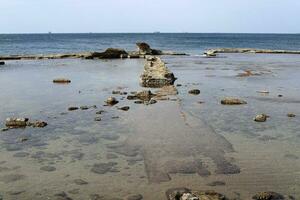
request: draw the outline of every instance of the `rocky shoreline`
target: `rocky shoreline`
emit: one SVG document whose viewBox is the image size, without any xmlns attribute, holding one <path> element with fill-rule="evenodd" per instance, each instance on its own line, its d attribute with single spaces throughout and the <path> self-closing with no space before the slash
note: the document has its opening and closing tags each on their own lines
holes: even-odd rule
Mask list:
<svg viewBox="0 0 300 200">
<path fill-rule="evenodd" d="M 104 51 L 105 52 L 95 52 L 97 51 L 89 52 L 70 53 L 52 54 L 44 55 L 40 54 L 36 55 L 16 55 L 0 56 L 0 60 L 31 60 L 52 59 L 65 59 L 72 58 L 93 59 L 115 59 L 136 58 L 145 58 L 146 55 L 189 55 L 185 53 L 184 53 L 169 51 L 165 51 L 153 49 L 146 43 L 137 43 L 137 51 L 127 51 L 123 49 L 115 48 L 109 48 Z"/>
<path fill-rule="evenodd" d="M 243 48 L 219 48 L 217 49 L 211 49 L 205 52 L 205 53 L 209 55 L 219 53 L 248 53 L 265 54 L 300 54 L 300 51 L 292 50 L 277 50 L 265 49 L 261 49 Z"/>
</svg>

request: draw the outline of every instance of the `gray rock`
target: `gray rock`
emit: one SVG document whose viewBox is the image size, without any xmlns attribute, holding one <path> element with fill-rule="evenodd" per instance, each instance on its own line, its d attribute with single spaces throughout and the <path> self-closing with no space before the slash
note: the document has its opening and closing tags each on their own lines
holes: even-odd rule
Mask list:
<svg viewBox="0 0 300 200">
<path fill-rule="evenodd" d="M 176 79 L 173 73 L 168 69 L 163 61 L 158 57 L 149 57 L 151 58 L 147 58 L 147 61 L 144 67 L 144 71 L 140 77 L 140 82 L 141 86 L 145 87 L 149 87 L 158 88 L 168 85 L 173 85 Z"/>
<path fill-rule="evenodd" d="M 266 114 L 258 114 L 260 115 L 256 115 L 256 118 L 255 116 L 254 121 L 259 122 L 266 122 L 266 121 L 268 117 Z"/>
<path fill-rule="evenodd" d="M 80 108 L 73 106 L 72 106 L 68 108 L 68 111 L 72 111 L 77 110 Z"/>
<path fill-rule="evenodd" d="M 44 166 L 40 168 L 40 170 L 50 172 L 56 171 L 56 168 L 52 166 Z"/>
<path fill-rule="evenodd" d="M 196 95 L 200 94 L 200 90 L 198 89 L 193 89 L 188 92 L 190 94 Z"/>
<path fill-rule="evenodd" d="M 74 182 L 75 184 L 80 185 L 85 185 L 89 183 L 81 179 L 75 179 Z"/>
<path fill-rule="evenodd" d="M 108 48 L 106 51 L 102 52 L 93 52 L 88 55 L 84 56 L 85 59 L 96 59 L 94 58 L 103 59 L 111 59 L 122 58 L 127 57 L 128 53 L 123 49 L 113 48 Z"/>
<path fill-rule="evenodd" d="M 281 195 L 281 194 L 274 192 L 269 191 L 267 192 L 260 192 L 253 196 L 252 199 L 257 200 L 283 200 L 285 199 L 284 196 Z"/>
<path fill-rule="evenodd" d="M 117 99 L 114 97 L 109 97 L 105 102 L 107 103 L 105 104 L 112 106 L 118 103 Z"/>
<path fill-rule="evenodd" d="M 144 197 L 140 194 L 135 194 L 137 195 L 132 195 L 127 197 L 126 199 L 129 200 L 142 200 L 143 198 Z"/>
<path fill-rule="evenodd" d="M 109 172 L 113 172 L 114 170 L 114 166 L 118 164 L 114 162 L 109 162 L 107 163 L 102 163 L 94 164 L 91 170 L 91 172 L 93 172 L 97 174 L 104 174 Z"/>
</svg>

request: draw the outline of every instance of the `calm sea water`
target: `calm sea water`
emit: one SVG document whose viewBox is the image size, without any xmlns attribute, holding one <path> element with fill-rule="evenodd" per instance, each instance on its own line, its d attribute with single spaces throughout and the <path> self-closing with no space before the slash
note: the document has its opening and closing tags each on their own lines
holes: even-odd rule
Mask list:
<svg viewBox="0 0 300 200">
<path fill-rule="evenodd" d="M 0 55 L 21 54 L 55 53 L 66 52 L 93 51 L 98 51 L 103 50 L 109 47 L 116 47 L 131 50 L 135 49 L 135 43 L 139 41 L 144 41 L 149 43 L 154 48 L 166 50 L 172 50 L 181 51 L 194 54 L 200 54 L 203 50 L 211 48 L 224 47 L 262 48 L 273 49 L 279 49 L 300 50 L 300 34 L 201 34 L 195 33 L 191 34 L 187 33 L 175 33 L 145 34 L 97 34 L 91 33 L 89 34 L 0 34 Z"/>
</svg>

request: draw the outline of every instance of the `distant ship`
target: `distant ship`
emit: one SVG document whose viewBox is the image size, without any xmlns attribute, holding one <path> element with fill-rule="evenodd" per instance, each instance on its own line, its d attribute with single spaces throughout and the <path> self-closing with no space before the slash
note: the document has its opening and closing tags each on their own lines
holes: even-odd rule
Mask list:
<svg viewBox="0 0 300 200">
<path fill-rule="evenodd" d="M 158 31 L 152 33 L 156 34 L 160 34 L 160 32 Z"/>
</svg>

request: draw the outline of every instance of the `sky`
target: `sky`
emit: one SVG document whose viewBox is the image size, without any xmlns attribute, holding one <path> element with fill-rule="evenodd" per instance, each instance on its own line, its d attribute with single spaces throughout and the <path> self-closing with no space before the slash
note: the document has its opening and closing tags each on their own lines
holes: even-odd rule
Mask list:
<svg viewBox="0 0 300 200">
<path fill-rule="evenodd" d="M 300 0 L 204 0 L 94 0 L 0 0 L 0 33 L 45 33 L 49 32 L 58 33 L 86 33 L 91 32 L 98 33 L 127 32 L 152 32 L 156 31 L 165 32 L 183 32 L 214 33 L 218 32 L 225 33 L 300 33 Z"/>
</svg>

